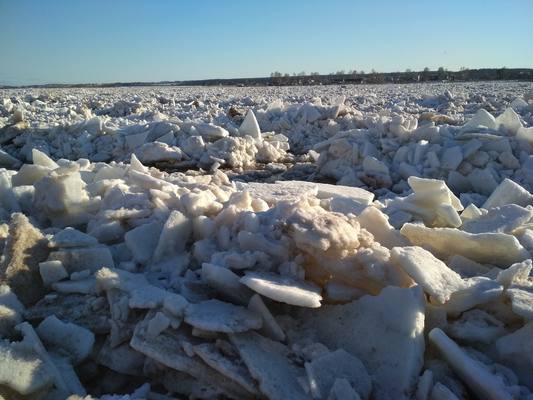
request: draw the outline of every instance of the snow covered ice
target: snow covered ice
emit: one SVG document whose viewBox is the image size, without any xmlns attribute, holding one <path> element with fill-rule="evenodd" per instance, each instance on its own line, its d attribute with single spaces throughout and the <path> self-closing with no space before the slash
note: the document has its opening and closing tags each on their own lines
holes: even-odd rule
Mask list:
<svg viewBox="0 0 533 400">
<path fill-rule="evenodd" d="M 516 399 L 533 400 L 533 100 L 531 83 L 493 82 L 365 86 L 267 87 L 263 88 L 163 87 L 73 89 L 1 89 L 0 93 L 0 398 L 13 399 L 254 399 Z"/>
</svg>

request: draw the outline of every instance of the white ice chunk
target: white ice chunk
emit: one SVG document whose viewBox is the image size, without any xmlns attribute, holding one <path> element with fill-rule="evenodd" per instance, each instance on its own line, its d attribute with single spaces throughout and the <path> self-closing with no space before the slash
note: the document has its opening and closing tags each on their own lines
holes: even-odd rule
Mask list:
<svg viewBox="0 0 533 400">
<path fill-rule="evenodd" d="M 492 193 L 482 206 L 482 208 L 488 209 L 509 204 L 514 204 L 525 207 L 533 202 L 533 196 L 528 191 L 518 184 L 511 180 L 506 178 L 499 185 Z"/>
<path fill-rule="evenodd" d="M 175 315 L 182 313 L 188 303 L 181 295 L 160 288 L 152 285 L 148 282 L 143 274 L 137 274 L 118 269 L 103 268 L 96 273 L 97 285 L 98 289 L 108 291 L 112 289 L 120 289 L 128 293 L 130 297 L 129 302 L 129 307 L 134 308 L 155 308 L 163 305 Z"/>
<path fill-rule="evenodd" d="M 380 243 L 381 245 L 390 249 L 396 246 L 404 246 L 408 244 L 408 241 L 401 235 L 400 231 L 396 230 L 389 222 L 388 218 L 385 214 L 375 207 L 370 206 L 365 208 L 363 212 L 359 214 L 357 219 L 361 227 L 373 234 L 374 240 Z"/>
<path fill-rule="evenodd" d="M 359 358 L 365 366 L 372 379 L 373 385 L 373 398 L 381 400 L 392 399 L 409 400 L 414 391 L 423 364 L 424 342 L 424 314 L 425 300 L 419 287 L 411 288 L 385 287 L 378 296 L 365 296 L 360 299 L 344 305 L 325 305 L 317 310 L 306 310 L 302 317 L 305 333 L 313 334 L 330 349 L 342 348 Z"/>
<path fill-rule="evenodd" d="M 103 267 L 114 267 L 114 262 L 109 247 L 102 245 L 97 245 L 99 246 L 74 248 L 66 248 L 56 251 L 51 252 L 48 259 L 50 261 L 61 261 L 65 269 L 70 273 L 88 269 L 94 272 L 95 271 Z"/>
<path fill-rule="evenodd" d="M 499 233 L 511 233 L 521 225 L 529 221 L 533 215 L 533 209 L 521 207 L 515 204 L 510 204 L 502 206 L 490 208 L 487 213 L 476 218 L 469 219 L 468 221 L 464 222 L 461 228 L 464 231 L 475 234 L 478 233 L 492 232 Z"/>
<path fill-rule="evenodd" d="M 19 313 L 24 313 L 24 306 L 18 299 L 15 293 L 11 289 L 8 285 L 4 284 L 0 284 L 0 305 L 4 306 L 13 310 Z"/>
<path fill-rule="evenodd" d="M 0 343 L 0 384 L 6 386 L 23 395 L 27 395 L 38 391 L 45 388 L 51 384 L 53 380 L 53 376 L 46 364 L 39 356 L 31 344 L 26 341 L 10 343 L 2 340 Z"/>
<path fill-rule="evenodd" d="M 506 290 L 506 294 L 511 300 L 512 309 L 514 313 L 522 317 L 527 321 L 533 320 L 533 285 L 528 287 L 511 287 Z"/>
<path fill-rule="evenodd" d="M 180 148 L 174 146 L 170 146 L 164 143 L 158 141 L 156 142 L 152 142 L 146 143 L 136 150 L 136 154 L 138 155 L 140 161 L 146 164 L 151 164 L 159 162 L 177 162 L 183 159 L 184 155 Z"/>
<path fill-rule="evenodd" d="M 463 160 L 463 155 L 462 150 L 460 146 L 455 146 L 446 149 L 443 153 L 440 162 L 443 169 L 454 171 L 457 169 Z"/>
<path fill-rule="evenodd" d="M 421 247 L 413 246 L 408 247 L 394 247 L 391 252 L 391 261 L 400 267 L 431 296 L 441 304 L 446 302 L 454 292 L 463 289 L 465 285 L 460 275 L 446 266 L 446 264 Z"/>
<path fill-rule="evenodd" d="M 459 400 L 459 398 L 449 389 L 446 386 L 439 382 L 437 382 L 432 389 L 429 399 L 430 400 Z"/>
<path fill-rule="evenodd" d="M 261 133 L 260 128 L 254 113 L 250 108 L 247 113 L 239 129 L 239 134 L 243 136 L 248 135 L 256 139 L 261 139 Z"/>
<path fill-rule="evenodd" d="M 476 112 L 476 114 L 461 128 L 461 132 L 475 132 L 481 126 L 489 129 L 493 129 L 493 130 L 497 128 L 497 124 L 495 119 L 489 112 L 482 108 Z"/>
<path fill-rule="evenodd" d="M 281 341 L 285 341 L 285 334 L 282 329 L 277 322 L 275 318 L 271 313 L 259 295 L 253 295 L 248 304 L 248 309 L 257 314 L 262 316 L 263 321 L 263 325 L 261 329 L 262 333 L 274 340 Z"/>
<path fill-rule="evenodd" d="M 511 400 L 512 396 L 505 390 L 505 386 L 490 371 L 479 364 L 479 362 L 473 359 L 453 341 L 439 328 L 434 328 L 429 334 L 430 341 L 437 347 L 453 370 L 471 390 L 481 398 L 489 400 Z"/>
<path fill-rule="evenodd" d="M 21 162 L 21 161 L 16 158 L 12 156 L 8 153 L 0 148 L 0 166 L 3 167 L 12 168 L 16 168 L 20 166 Z"/>
<path fill-rule="evenodd" d="M 339 349 L 333 352 L 325 354 L 305 364 L 307 375 L 312 396 L 316 399 L 325 399 L 330 392 L 337 378 L 345 378 L 362 399 L 368 399 L 372 388 L 372 382 L 362 362 L 356 357 L 341 349 Z"/>
<path fill-rule="evenodd" d="M 370 205 L 374 199 L 374 194 L 366 190 L 360 188 L 347 186 L 327 184 L 323 183 L 314 183 L 318 190 L 316 197 L 320 199 L 343 197 L 348 198 L 355 200 L 363 205 Z"/>
<path fill-rule="evenodd" d="M 495 121 L 499 128 L 499 129 L 509 133 L 509 134 L 514 135 L 517 133 L 518 129 L 522 127 L 522 124 L 518 115 L 512 108 L 507 108 L 502 114 L 497 117 Z"/>
<path fill-rule="evenodd" d="M 335 381 L 327 398 L 327 400 L 361 400 L 361 398 L 357 392 L 353 388 L 350 384 L 348 380 L 344 378 L 336 378 Z"/>
<path fill-rule="evenodd" d="M 226 268 L 207 263 L 202 263 L 202 277 L 205 282 L 223 295 L 229 299 L 238 303 L 245 304 L 247 303 L 253 293 L 244 285 L 240 281 L 238 275 Z"/>
<path fill-rule="evenodd" d="M 449 314 L 458 314 L 466 310 L 469 310 L 477 305 L 487 303 L 498 298 L 502 295 L 504 289 L 502 285 L 486 277 L 472 277 L 474 278 L 465 279 L 465 288 L 454 292 L 451 296 L 449 301 L 442 306 Z"/>
<path fill-rule="evenodd" d="M 428 400 L 430 392 L 433 386 L 433 372 L 427 368 L 421 376 L 418 383 L 417 388 L 415 395 L 415 400 Z"/>
<path fill-rule="evenodd" d="M 284 200 L 291 201 L 295 201 L 307 196 L 316 196 L 318 192 L 317 185 L 311 182 L 297 181 L 281 181 L 273 184 L 252 182 L 239 185 L 238 188 L 242 190 L 248 190 L 253 198 L 261 199 L 272 205 Z"/>
<path fill-rule="evenodd" d="M 267 398 L 280 400 L 284 399 L 299 400 L 306 400 L 308 397 L 299 384 L 297 379 L 301 372 L 297 367 L 293 366 L 285 355 L 287 351 L 285 347 L 278 343 L 263 337 L 253 332 L 247 333 L 229 335 L 231 341 L 236 347 L 239 353 L 251 374 L 259 383 L 260 390 Z"/>
<path fill-rule="evenodd" d="M 33 147 L 32 152 L 32 156 L 33 164 L 48 168 L 52 170 L 58 168 L 60 166 L 47 155 L 41 151 Z"/>
<path fill-rule="evenodd" d="M 529 259 L 519 263 L 516 263 L 505 269 L 499 272 L 496 278 L 496 281 L 506 287 L 508 287 L 514 283 L 520 284 L 521 283 L 526 283 L 529 276 L 533 268 L 533 264 L 531 259 Z"/>
<path fill-rule="evenodd" d="M 223 375 L 236 382 L 251 394 L 255 396 L 259 396 L 259 393 L 256 382 L 254 381 L 246 367 L 238 357 L 231 357 L 228 355 L 223 353 L 216 345 L 209 343 L 203 343 L 193 347 L 194 353 L 198 356 L 208 365 Z"/>
<path fill-rule="evenodd" d="M 483 214 L 481 211 L 475 204 L 471 203 L 464 209 L 460 216 L 463 221 L 469 220 L 482 216 Z"/>
<path fill-rule="evenodd" d="M 75 324 L 68 322 L 63 322 L 53 315 L 44 319 L 39 325 L 36 330 L 41 340 L 48 346 L 53 347 L 56 351 L 68 356 L 74 363 L 79 363 L 89 356 L 94 345 L 95 337 L 93 333 L 87 329 Z"/>
<path fill-rule="evenodd" d="M 183 252 L 191 234 L 192 230 L 192 221 L 180 212 L 175 210 L 170 213 L 170 214 L 162 229 L 157 246 L 154 252 L 153 258 L 155 262 L 160 261 L 166 257 L 176 256 Z"/>
<path fill-rule="evenodd" d="M 147 337 L 154 338 L 158 336 L 162 332 L 170 326 L 170 320 L 165 314 L 161 312 L 157 312 L 148 322 L 147 329 Z"/>
<path fill-rule="evenodd" d="M 151 259 L 158 244 L 162 228 L 162 223 L 158 221 L 153 221 L 139 226 L 127 232 L 124 237 L 125 238 L 125 242 L 132 254 L 135 260 L 140 263 L 146 263 Z"/>
<path fill-rule="evenodd" d="M 445 257 L 458 254 L 480 263 L 491 263 L 500 266 L 508 266 L 516 262 L 522 261 L 529 258 L 529 254 L 514 236 L 502 233 L 487 233 L 473 234 L 450 228 L 429 228 L 416 224 L 406 223 L 400 231 L 415 245 L 422 246 L 430 246 L 438 256 Z"/>
<path fill-rule="evenodd" d="M 253 329 L 260 329 L 262 326 L 262 316 L 243 307 L 213 299 L 194 304 L 189 304 L 185 310 L 185 322 L 195 327 L 203 330 L 216 332 L 235 333 L 244 332 Z"/>
<path fill-rule="evenodd" d="M 449 325 L 448 330 L 450 336 L 459 340 L 474 343 L 478 342 L 483 343 L 491 343 L 496 339 L 506 333 L 506 330 L 503 323 L 490 314 L 482 310 L 477 309 L 473 309 L 462 314 L 460 318 Z"/>
<path fill-rule="evenodd" d="M 531 379 L 531 371 L 533 371 L 533 353 L 530 348 L 533 348 L 533 320 L 511 334 L 504 336 L 497 340 L 495 346 L 498 356 L 509 365 L 513 367 L 513 369 L 523 383 L 533 390 L 533 382 Z"/>
<path fill-rule="evenodd" d="M 48 261 L 39 263 L 39 271 L 42 279 L 45 286 L 49 286 L 53 283 L 57 282 L 69 276 L 68 272 L 64 269 L 62 262 L 58 260 L 53 261 Z"/>
<path fill-rule="evenodd" d="M 126 135 L 124 137 L 124 141 L 127 149 L 131 151 L 144 144 L 149 133 L 149 131 L 139 133 Z"/>
<path fill-rule="evenodd" d="M 197 130 L 200 135 L 209 139 L 214 139 L 223 138 L 229 136 L 229 132 L 225 129 L 219 126 L 209 123 L 203 123 L 195 126 Z"/>
<path fill-rule="evenodd" d="M 71 227 L 67 227 L 54 235 L 49 242 L 48 246 L 54 248 L 83 247 L 87 247 L 97 245 L 98 241 L 92 236 L 79 231 Z"/>
<path fill-rule="evenodd" d="M 320 307 L 322 298 L 320 294 L 320 288 L 308 282 L 296 280 L 290 277 L 283 276 L 266 273 L 250 272 L 245 275 L 240 281 L 251 289 L 260 294 L 273 300 L 302 307 L 309 307 L 313 308 Z"/>
</svg>

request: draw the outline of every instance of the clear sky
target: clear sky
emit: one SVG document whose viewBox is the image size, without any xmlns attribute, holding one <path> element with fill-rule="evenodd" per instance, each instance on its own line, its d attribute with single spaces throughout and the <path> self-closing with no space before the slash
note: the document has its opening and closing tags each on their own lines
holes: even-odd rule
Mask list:
<svg viewBox="0 0 533 400">
<path fill-rule="evenodd" d="M 533 67 L 533 0 L 330 0 L 326 1 L 304 0 L 64 0 L 0 0 L 0 84 L 20 84 L 148 81 L 267 76 L 274 70 L 291 73 L 299 71 L 328 73 L 340 70 L 375 70 L 382 72 L 444 67 L 455 70 L 461 67 Z"/>
</svg>

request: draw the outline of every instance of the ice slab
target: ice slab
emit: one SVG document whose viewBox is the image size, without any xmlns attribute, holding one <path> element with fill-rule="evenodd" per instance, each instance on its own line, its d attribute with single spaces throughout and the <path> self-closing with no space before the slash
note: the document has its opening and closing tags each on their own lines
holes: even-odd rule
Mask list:
<svg viewBox="0 0 533 400">
<path fill-rule="evenodd" d="M 193 349 L 195 354 L 199 357 L 208 365 L 226 377 L 236 382 L 251 394 L 257 396 L 259 395 L 259 391 L 255 382 L 247 368 L 242 363 L 242 359 L 235 357 L 231 357 L 223 353 L 215 344 L 207 343 L 203 343 L 193 347 Z"/>
<path fill-rule="evenodd" d="M 499 266 L 506 267 L 516 262 L 522 261 L 529 258 L 529 254 L 514 236 L 502 233 L 484 233 L 474 234 L 451 228 L 429 228 L 415 224 L 407 223 L 401 228 L 401 233 L 409 239 L 412 244 L 420 246 L 430 246 L 436 254 L 445 257 L 456 255 L 461 255 L 474 261 L 481 263 L 491 263 Z"/>
<path fill-rule="evenodd" d="M 74 248 L 64 248 L 56 251 L 52 251 L 49 256 L 48 261 L 60 261 L 66 270 L 70 273 L 82 271 L 87 269 L 94 272 L 103 267 L 114 268 L 115 264 L 108 246 L 102 245 L 98 245 L 98 246 Z"/>
<path fill-rule="evenodd" d="M 5 385 L 22 395 L 29 395 L 47 387 L 53 382 L 53 376 L 47 366 L 45 361 L 40 358 L 38 353 L 32 348 L 31 343 L 27 343 L 26 341 L 10 343 L 5 341 L 0 341 L 0 384 Z"/>
<path fill-rule="evenodd" d="M 302 317 L 304 331 L 314 332 L 322 343 L 332 349 L 342 348 L 362 361 L 371 377 L 373 384 L 373 397 L 380 400 L 391 399 L 409 399 L 414 391 L 423 362 L 424 344 L 424 315 L 425 303 L 422 292 L 419 288 L 406 289 L 395 287 L 385 287 L 378 296 L 364 296 L 360 299 L 344 305 L 326 305 L 315 311 L 306 311 Z"/>
<path fill-rule="evenodd" d="M 181 254 L 184 250 L 192 232 L 192 221 L 179 211 L 175 210 L 171 212 L 163 226 L 158 242 L 153 255 L 154 262 L 160 261 L 167 258 Z"/>
<path fill-rule="evenodd" d="M 244 399 L 253 398 L 250 394 L 236 382 L 219 373 L 204 363 L 197 357 L 187 355 L 182 348 L 183 341 L 188 339 L 176 331 L 167 330 L 154 338 L 147 336 L 147 321 L 142 321 L 137 325 L 133 336 L 130 342 L 130 346 L 139 352 L 167 367 L 177 371 L 183 372 L 196 378 L 200 382 L 215 386 L 223 391 L 223 393 L 231 398 Z"/>
<path fill-rule="evenodd" d="M 335 384 L 336 379 L 346 379 L 350 385 L 362 399 L 368 399 L 370 395 L 372 387 L 371 379 L 366 370 L 362 362 L 356 357 L 341 349 L 336 350 L 336 351 L 322 355 L 305 364 L 307 375 L 312 396 L 317 399 L 326 399 Z"/>
<path fill-rule="evenodd" d="M 52 248 L 58 248 L 81 247 L 87 247 L 99 244 L 98 243 L 97 239 L 78 230 L 71 227 L 67 227 L 56 234 L 55 233 L 47 245 Z"/>
<path fill-rule="evenodd" d="M 465 284 L 460 275 L 451 269 L 443 262 L 435 257 L 428 251 L 416 246 L 409 246 L 405 247 L 394 247 L 391 252 L 391 261 L 400 267 L 432 297 L 439 303 L 442 304 L 446 302 L 454 292 L 465 288 Z"/>
<path fill-rule="evenodd" d="M 222 302 L 218 300 L 214 299 L 195 304 L 190 304 L 186 307 L 184 316 L 185 322 L 195 327 L 203 330 L 216 332 L 235 333 L 244 332 L 253 329 L 260 329 L 262 326 L 262 319 L 260 315 L 241 306 L 237 306 L 229 303 Z"/>
<path fill-rule="evenodd" d="M 82 361 L 90 355 L 95 341 L 95 337 L 93 333 L 87 329 L 72 323 L 59 320 L 56 316 L 52 315 L 44 319 L 39 325 L 36 330 L 41 340 L 48 346 L 55 349 L 58 353 L 62 353 L 67 356 L 76 364 Z"/>
<path fill-rule="evenodd" d="M 320 307 L 322 298 L 319 287 L 307 282 L 299 281 L 294 278 L 266 273 L 249 272 L 239 281 L 251 289 L 260 294 L 273 300 L 302 307 L 309 307 L 313 308 Z"/>
<path fill-rule="evenodd" d="M 512 399 L 511 394 L 507 391 L 505 387 L 488 369 L 481 366 L 478 361 L 473 359 L 452 340 L 439 328 L 434 328 L 429 334 L 429 340 L 437 347 L 456 374 L 458 374 L 468 387 L 481 398 L 493 400 L 501 400 Z"/>
<path fill-rule="evenodd" d="M 285 340 L 285 334 L 273 315 L 271 313 L 259 295 L 255 294 L 250 299 L 248 305 L 248 309 L 254 312 L 262 317 L 263 323 L 260 333 L 274 340 L 281 341 L 281 342 Z"/>
<path fill-rule="evenodd" d="M 528 208 L 521 207 L 515 204 L 510 204 L 502 206 L 490 208 L 487 214 L 472 218 L 462 224 L 461 230 L 471 233 L 485 233 L 489 232 L 504 233 L 511 233 L 521 225 L 529 221 L 533 215 L 533 210 Z"/>
<path fill-rule="evenodd" d="M 61 261 L 56 260 L 54 261 L 48 261 L 39 263 L 39 272 L 43 282 L 45 286 L 49 286 L 53 283 L 57 282 L 69 276 Z"/>
<path fill-rule="evenodd" d="M 124 237 L 125 238 L 125 242 L 132 254 L 135 260 L 140 263 L 147 263 L 153 256 L 158 244 L 163 224 L 159 221 L 153 221 L 142 225 L 127 232 Z"/>
<path fill-rule="evenodd" d="M 528 191 L 518 184 L 507 178 L 502 181 L 485 202 L 482 207 L 483 208 L 488 209 L 509 204 L 514 204 L 525 207 L 526 206 L 533 203 L 533 196 Z"/>
<path fill-rule="evenodd" d="M 495 346 L 498 355 L 501 361 L 511 366 L 520 379 L 522 384 L 524 384 L 533 390 L 533 383 L 531 380 L 531 372 L 533 369 L 533 354 L 530 350 L 533 345 L 533 321 L 526 324 L 522 327 L 514 332 L 500 338 L 496 341 Z"/>
<path fill-rule="evenodd" d="M 272 205 L 282 201 L 296 201 L 307 196 L 314 196 L 319 192 L 316 184 L 310 182 L 298 181 L 282 181 L 271 184 L 257 183 L 253 182 L 245 184 L 239 184 L 238 187 L 242 190 L 248 190 L 253 198 L 258 198 L 263 200 Z"/>
<path fill-rule="evenodd" d="M 286 348 L 282 345 L 253 332 L 248 333 L 234 334 L 229 336 L 231 341 L 236 348 L 253 377 L 259 382 L 260 391 L 268 398 L 274 400 L 282 400 L 289 399 L 300 400 L 309 399 L 297 381 L 303 371 L 291 364 L 285 356 Z"/>
</svg>

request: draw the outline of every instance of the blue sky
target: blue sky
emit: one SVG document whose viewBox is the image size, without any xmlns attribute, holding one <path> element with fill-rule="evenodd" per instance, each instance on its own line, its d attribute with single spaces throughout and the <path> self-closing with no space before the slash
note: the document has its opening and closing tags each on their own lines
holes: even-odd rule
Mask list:
<svg viewBox="0 0 533 400">
<path fill-rule="evenodd" d="M 443 66 L 450 69 L 486 67 L 533 67 L 533 0 L 410 0 L 330 0 L 326 1 L 304 0 L 173 0 L 0 0 L 0 84 L 20 84 L 148 81 L 267 76 L 274 70 L 291 73 L 302 71 L 328 73 L 343 69 L 387 72 Z"/>
</svg>

